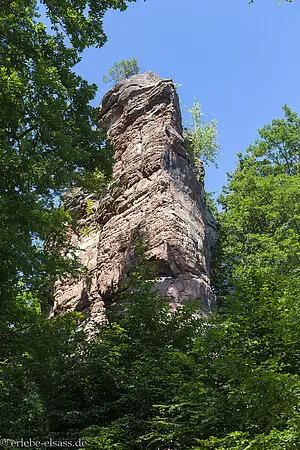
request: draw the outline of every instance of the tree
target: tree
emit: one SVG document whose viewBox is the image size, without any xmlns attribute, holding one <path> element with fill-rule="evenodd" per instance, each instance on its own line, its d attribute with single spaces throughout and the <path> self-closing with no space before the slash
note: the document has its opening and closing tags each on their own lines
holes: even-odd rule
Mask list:
<svg viewBox="0 0 300 450">
<path fill-rule="evenodd" d="M 202 164 L 202 162 L 207 165 L 211 163 L 217 167 L 217 159 L 219 151 L 219 145 L 217 142 L 217 123 L 214 119 L 209 123 L 205 122 L 202 117 L 203 116 L 201 104 L 195 100 L 192 108 L 188 109 L 192 119 L 183 130 L 183 135 L 185 142 L 185 147 L 189 156 L 190 162 L 191 165 L 196 168 L 198 178 L 203 181 L 204 175 L 204 170 Z"/>
<path fill-rule="evenodd" d="M 71 260 L 64 257 L 69 251 L 64 252 L 66 231 L 72 222 L 68 212 L 57 206 L 62 192 L 80 178 L 93 173 L 97 169 L 102 171 L 105 179 L 109 177 L 111 166 L 111 153 L 105 150 L 105 141 L 96 128 L 95 109 L 88 105 L 96 94 L 96 85 L 90 85 L 74 72 L 73 68 L 80 60 L 81 52 L 87 47 L 93 45 L 100 47 L 107 41 L 102 27 L 104 13 L 110 8 L 126 10 L 126 2 L 122 0 L 101 2 L 94 0 L 70 0 L 66 2 L 43 0 L 46 16 L 51 20 L 51 34 L 40 20 L 37 0 L 21 1 L 4 0 L 1 4 L 0 28 L 2 37 L 0 55 L 0 99 L 1 109 L 0 126 L 1 194 L 0 213 L 0 249 L 2 257 L 0 263 L 1 285 L 0 290 L 1 300 L 11 303 L 17 292 L 24 289 L 41 289 L 41 297 L 47 297 L 53 279 L 65 272 Z M 43 241 L 51 241 L 51 251 L 44 252 Z"/>
<path fill-rule="evenodd" d="M 0 382 L 4 388 L 0 397 L 0 416 L 4 431 L 10 436 L 39 436 L 41 440 L 63 436 L 73 440 L 81 436 L 87 442 L 86 449 L 117 448 L 128 450 L 168 448 L 179 449 L 243 449 L 246 444 L 255 449 L 264 447 L 295 449 L 299 440 L 299 419 L 297 411 L 300 384 L 298 375 L 293 373 L 266 349 L 261 349 L 253 338 L 259 318 L 251 316 L 252 326 L 243 323 L 241 311 L 237 311 L 238 317 L 229 309 L 211 318 L 201 318 L 194 314 L 198 305 L 182 307 L 173 312 L 155 290 L 152 277 L 155 272 L 152 262 L 146 261 L 138 249 L 139 261 L 132 271 L 108 317 L 108 322 L 94 330 L 93 339 L 86 340 L 71 317 L 63 316 L 48 322 L 39 315 L 27 314 L 27 323 L 34 320 L 34 327 L 26 326 L 10 344 L 26 351 L 11 355 L 0 376 Z M 289 349 L 288 334 L 283 322 L 279 323 L 278 337 L 284 331 L 286 339 L 279 349 Z"/>
<path fill-rule="evenodd" d="M 223 225 L 222 248 L 226 270 L 220 269 L 227 276 L 221 277 L 224 289 L 228 284 L 228 291 L 232 290 L 233 285 L 241 288 L 245 280 L 242 275 L 249 276 L 242 268 L 250 270 L 253 276 L 265 283 L 271 283 L 272 278 L 276 284 L 276 293 L 280 286 L 284 288 L 287 279 L 291 281 L 297 274 L 296 262 L 299 250 L 297 235 L 299 230 L 298 216 L 299 158 L 300 119 L 285 105 L 285 118 L 274 121 L 259 131 L 261 138 L 254 146 L 250 146 L 245 156 L 239 155 L 239 164 L 237 169 L 230 177 L 229 183 L 220 199 L 224 211 L 220 216 Z"/>
<path fill-rule="evenodd" d="M 147 431 L 141 438 L 148 448 L 213 449 L 277 448 L 296 449 L 299 445 L 300 436 L 298 411 L 300 379 L 299 354 L 299 312 L 300 284 L 299 269 L 300 193 L 299 155 L 300 119 L 285 105 L 285 117 L 274 121 L 259 131 L 261 138 L 247 150 L 246 156 L 239 155 L 239 163 L 229 182 L 221 201 L 224 211 L 217 216 L 221 225 L 220 248 L 214 282 L 214 286 L 221 308 L 194 333 L 194 345 L 187 354 L 193 361 L 190 379 L 182 383 L 174 396 L 157 405 L 157 413 L 149 419 Z"/>
<path fill-rule="evenodd" d="M 260 131 L 261 139 L 251 146 L 244 157 L 240 154 L 238 167 L 230 177 L 229 183 L 221 200 L 224 211 L 218 217 L 221 227 L 220 251 L 214 286 L 222 307 L 194 333 L 194 345 L 188 349 L 191 376 L 178 387 L 175 395 L 168 397 L 156 407 L 156 414 L 151 415 L 140 439 L 148 448 L 213 449 L 273 448 L 296 449 L 299 445 L 300 434 L 298 409 L 300 380 L 299 355 L 299 293 L 299 232 L 300 228 L 299 201 L 299 154 L 300 118 L 285 105 L 285 117 L 274 121 Z"/>
<path fill-rule="evenodd" d="M 96 128 L 96 113 L 89 103 L 95 97 L 96 85 L 90 85 L 74 72 L 74 67 L 80 60 L 82 51 L 89 46 L 101 47 L 106 41 L 103 25 L 103 16 L 109 8 L 126 10 L 126 2 L 122 0 L 109 0 L 102 2 L 95 0 L 68 0 L 64 2 L 57 0 L 2 0 L 0 7 L 0 103 L 1 107 L 0 120 L 0 280 L 1 318 L 0 331 L 1 353 L 1 369 L 9 371 L 19 385 L 5 389 L 8 403 L 14 399 L 16 404 L 28 394 L 27 385 L 31 388 L 34 384 L 27 375 L 27 355 L 30 345 L 30 337 L 35 331 L 39 314 L 30 310 L 33 299 L 35 306 L 49 301 L 53 284 L 57 277 L 78 273 L 79 267 L 68 239 L 68 232 L 74 220 L 61 204 L 61 195 L 69 187 L 94 177 L 101 183 L 109 178 L 111 169 L 111 151 L 107 152 L 105 139 Z M 46 15 L 51 23 L 51 31 L 42 23 L 39 13 L 39 3 L 43 5 Z M 23 379 L 20 371 L 26 366 Z"/>
<path fill-rule="evenodd" d="M 109 176 L 111 152 L 108 157 L 104 142 L 94 128 L 94 110 L 87 105 L 96 90 L 72 71 L 85 45 L 103 45 L 102 17 L 108 7 L 126 8 L 123 1 L 100 2 L 76 0 L 43 2 L 53 27 L 51 35 L 38 20 L 36 2 L 4 0 L 1 5 L 1 98 L 0 134 L 1 182 L 0 190 L 1 250 L 0 393 L 1 432 L 11 437 L 28 436 L 88 436 L 87 448 L 157 449 L 158 448 L 202 449 L 287 448 L 299 448 L 299 257 L 300 214 L 299 209 L 299 117 L 285 106 L 285 117 L 260 130 L 261 139 L 242 156 L 222 199 L 224 211 L 220 216 L 222 239 L 216 272 L 215 291 L 223 308 L 211 318 L 198 318 L 193 308 L 181 308 L 173 313 L 153 288 L 151 264 L 143 260 L 134 268 L 107 323 L 88 341 L 77 326 L 78 316 L 64 316 L 48 322 L 40 313 L 40 301 L 49 295 L 48 289 L 55 277 L 76 269 L 65 245 L 66 231 L 72 222 L 69 213 L 55 204 L 63 191 L 81 178 L 102 186 L 102 176 Z M 42 242 L 46 240 L 51 251 L 45 252 Z M 201 130 L 201 111 L 198 107 L 198 116 Z"/>
<path fill-rule="evenodd" d="M 194 362 L 184 353 L 193 345 L 193 335 L 202 319 L 193 317 L 194 308 L 180 309 L 172 314 L 169 306 L 153 288 L 155 280 L 151 279 L 156 270 L 151 262 L 144 260 L 143 250 L 139 244 L 136 251 L 139 260 L 132 270 L 114 307 L 108 315 L 109 322 L 94 330 L 93 339 L 86 340 L 84 334 L 77 328 L 76 317 L 65 315 L 48 322 L 36 310 L 34 301 L 31 309 L 25 308 L 27 317 L 22 323 L 22 333 L 19 327 L 10 342 L 10 347 L 16 345 L 20 352 L 11 352 L 0 372 L 0 384 L 2 389 L 0 396 L 0 417 L 2 425 L 2 432 L 13 439 L 19 436 L 47 438 L 63 436 L 73 438 L 83 435 L 89 443 L 88 448 L 108 448 L 121 442 L 124 448 L 140 448 L 140 433 L 146 433 L 149 419 L 157 413 L 154 405 L 171 399 L 185 377 L 189 378 L 191 374 L 190 364 Z M 21 311 L 24 306 L 24 297 L 19 305 Z"/>
<path fill-rule="evenodd" d="M 300 372 L 299 361 L 299 296 L 300 292 L 299 263 L 300 250 L 299 241 L 300 222 L 299 205 L 300 180 L 299 165 L 300 118 L 284 105 L 285 118 L 276 120 L 259 131 L 260 139 L 248 149 L 245 156 L 239 155 L 238 167 L 230 177 L 228 185 L 220 199 L 223 209 L 218 218 L 221 225 L 220 250 L 214 285 L 221 308 L 219 319 L 223 325 L 225 333 L 224 349 L 227 361 L 223 362 L 223 374 L 225 366 L 229 371 L 235 360 L 239 362 L 239 370 L 232 379 L 237 381 L 233 384 L 236 399 L 242 399 L 248 390 L 252 406 L 245 410 L 248 419 L 243 419 L 243 426 L 234 431 L 251 433 L 247 435 L 233 435 L 206 445 L 201 441 L 200 448 L 219 448 L 226 443 L 225 448 L 242 448 L 242 441 L 251 448 L 260 448 L 263 442 L 275 448 L 286 441 L 286 448 L 298 448 L 299 430 L 293 426 L 298 420 L 295 404 L 299 401 L 297 392 Z M 254 424 L 252 413 L 257 414 L 263 427 L 256 430 L 262 435 L 254 437 L 254 430 L 245 426 L 250 417 Z M 257 392 L 264 384 L 272 382 L 268 389 L 272 394 L 272 399 L 265 399 L 254 407 L 252 403 L 264 398 L 262 394 Z M 242 374 L 244 364 L 252 368 L 249 374 L 247 389 Z M 285 386 L 289 399 L 285 401 L 280 385 Z M 269 423 L 263 410 L 272 416 L 275 422 Z M 260 381 L 255 377 L 260 374 Z M 271 432 L 272 427 L 278 431 Z"/>
<path fill-rule="evenodd" d="M 285 118 L 273 122 L 259 131 L 261 138 L 254 146 L 250 146 L 245 156 L 240 158 L 238 167 L 231 177 L 229 184 L 221 201 L 224 211 L 220 216 L 222 228 L 221 261 L 216 277 L 221 285 L 216 286 L 220 301 L 228 307 L 231 316 L 241 326 L 244 336 L 252 336 L 244 346 L 243 352 L 252 354 L 255 347 L 256 357 L 263 361 L 276 361 L 283 371 L 293 374 L 299 374 L 298 346 L 300 338 L 298 325 L 299 321 L 299 269 L 298 264 L 300 253 L 299 235 L 300 227 L 300 180 L 299 163 L 300 119 L 285 105 Z"/>
<path fill-rule="evenodd" d="M 114 363 L 110 367 L 109 372 L 114 375 L 115 382 L 118 387 L 118 395 L 107 404 L 107 414 L 110 420 L 102 420 L 85 430 L 83 436 L 88 443 L 86 448 L 91 449 L 101 448 L 105 449 L 114 448 L 130 449 L 149 448 L 159 448 L 156 439 L 148 436 L 152 418 L 157 415 L 157 405 L 170 402 L 186 379 L 190 379 L 192 373 L 193 361 L 187 353 L 192 346 L 194 337 L 202 319 L 194 316 L 197 304 L 171 312 L 170 307 L 154 288 L 155 264 L 144 257 L 144 246 L 138 243 L 136 247 L 138 262 L 132 269 L 115 306 L 115 310 L 109 315 L 110 322 L 106 329 L 100 330 L 99 340 L 105 348 L 105 352 Z M 170 444 L 170 439 L 164 436 L 164 440 Z"/>
<path fill-rule="evenodd" d="M 112 67 L 108 72 L 103 78 L 103 82 L 107 83 L 111 83 L 115 84 L 120 81 L 127 78 L 139 73 L 139 69 L 137 60 L 138 59 L 134 58 L 130 60 L 122 60 L 118 63 L 114 63 Z"/>
</svg>

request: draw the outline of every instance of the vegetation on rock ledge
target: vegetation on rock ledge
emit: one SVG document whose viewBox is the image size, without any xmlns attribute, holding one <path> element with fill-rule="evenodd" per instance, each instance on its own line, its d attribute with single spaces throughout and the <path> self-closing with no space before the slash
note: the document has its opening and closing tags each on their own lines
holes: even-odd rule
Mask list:
<svg viewBox="0 0 300 450">
<path fill-rule="evenodd" d="M 107 83 L 111 83 L 115 84 L 120 81 L 124 79 L 128 78 L 139 73 L 139 68 L 138 63 L 136 58 L 131 59 L 133 60 L 122 60 L 118 63 L 114 63 L 114 64 L 111 69 L 110 68 L 108 72 L 103 78 L 103 82 Z"/>
</svg>

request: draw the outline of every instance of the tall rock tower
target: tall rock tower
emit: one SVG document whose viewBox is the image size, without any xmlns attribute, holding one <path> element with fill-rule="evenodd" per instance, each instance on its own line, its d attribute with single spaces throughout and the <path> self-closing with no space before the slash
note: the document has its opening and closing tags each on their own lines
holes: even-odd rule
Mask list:
<svg viewBox="0 0 300 450">
<path fill-rule="evenodd" d="M 209 310 L 212 306 L 213 298 L 210 286 L 210 266 L 211 250 L 217 241 L 216 224 L 204 200 L 203 185 L 198 181 L 194 170 L 189 164 L 188 157 L 183 145 L 181 117 L 178 97 L 172 80 L 161 78 L 150 71 L 120 82 L 104 96 L 99 111 L 99 127 L 105 130 L 115 152 L 115 163 L 113 169 L 113 180 L 103 197 L 87 196 L 80 190 L 71 194 L 68 206 L 80 214 L 80 222 L 83 232 L 73 238 L 73 242 L 78 246 L 80 259 L 87 268 L 87 277 L 70 283 L 58 282 L 56 288 L 53 315 L 69 309 L 91 313 L 92 318 L 103 316 L 103 312 L 118 287 L 126 278 L 128 270 L 134 259 L 134 242 L 138 238 L 148 242 L 147 258 L 156 259 L 158 270 L 157 287 L 174 308 L 189 299 L 203 299 L 204 308 Z M 93 214 L 87 214 L 86 207 L 88 198 L 92 203 Z"/>
</svg>

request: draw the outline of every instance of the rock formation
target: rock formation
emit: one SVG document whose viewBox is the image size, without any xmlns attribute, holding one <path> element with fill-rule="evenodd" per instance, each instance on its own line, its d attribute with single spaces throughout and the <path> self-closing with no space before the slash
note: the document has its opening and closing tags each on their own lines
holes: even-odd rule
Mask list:
<svg viewBox="0 0 300 450">
<path fill-rule="evenodd" d="M 58 282 L 56 286 L 54 315 L 68 309 L 90 312 L 92 318 L 100 315 L 120 283 L 125 279 L 129 268 L 134 259 L 133 243 L 137 237 L 148 242 L 147 257 L 157 260 L 158 271 L 157 287 L 174 307 L 190 299 L 203 299 L 205 309 L 210 309 L 213 301 L 209 278 L 211 250 L 216 240 L 216 224 L 205 203 L 203 185 L 197 181 L 195 171 L 189 164 L 188 157 L 183 145 L 181 118 L 178 96 L 172 80 L 162 78 L 150 72 L 119 82 L 104 96 L 99 113 L 99 127 L 105 130 L 115 152 L 115 163 L 113 169 L 113 180 L 105 195 L 98 198 L 94 196 L 86 197 L 81 190 L 69 194 L 69 207 L 82 215 L 80 221 L 82 232 L 72 240 L 78 245 L 81 259 L 88 271 L 86 278 L 69 283 Z M 88 214 L 86 206 L 88 198 L 94 212 Z"/>
</svg>

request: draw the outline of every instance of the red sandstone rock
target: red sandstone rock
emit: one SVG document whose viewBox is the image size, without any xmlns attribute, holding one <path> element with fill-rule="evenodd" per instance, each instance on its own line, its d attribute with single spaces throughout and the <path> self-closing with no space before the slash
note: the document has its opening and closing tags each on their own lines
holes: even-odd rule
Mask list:
<svg viewBox="0 0 300 450">
<path fill-rule="evenodd" d="M 66 284 L 57 282 L 54 309 L 55 314 L 67 309 L 78 310 L 91 313 L 92 317 L 103 316 L 103 309 L 118 285 L 125 279 L 128 268 L 134 259 L 133 243 L 137 237 L 148 242 L 149 249 L 147 255 L 157 261 L 159 274 L 157 287 L 174 307 L 191 299 L 203 299 L 205 309 L 211 309 L 213 300 L 210 285 L 210 266 L 211 250 L 217 239 L 216 224 L 205 203 L 203 185 L 197 181 L 194 169 L 189 165 L 188 157 L 183 145 L 181 115 L 177 93 L 172 80 L 163 79 L 149 71 L 120 82 L 104 96 L 100 110 L 99 127 L 105 129 L 115 151 L 115 163 L 113 169 L 113 182 L 103 198 L 93 199 L 95 212 L 91 218 L 85 212 L 86 198 L 80 190 L 73 197 L 71 208 L 81 210 L 81 225 L 87 232 L 78 239 L 74 237 L 74 241 L 79 247 L 80 258 L 88 269 L 88 277 Z"/>
</svg>

